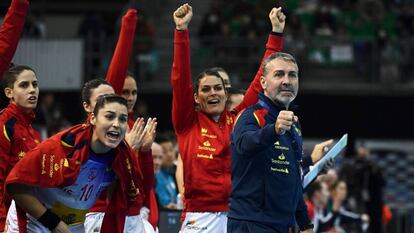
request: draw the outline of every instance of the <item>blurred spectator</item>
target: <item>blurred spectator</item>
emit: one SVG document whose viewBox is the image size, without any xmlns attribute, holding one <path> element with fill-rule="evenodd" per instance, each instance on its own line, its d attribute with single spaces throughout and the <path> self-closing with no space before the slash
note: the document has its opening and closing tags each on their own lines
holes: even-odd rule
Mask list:
<svg viewBox="0 0 414 233">
<path fill-rule="evenodd" d="M 314 20 L 314 27 L 313 25 L 314 34 L 324 36 L 331 36 L 336 32 L 337 26 L 336 18 L 339 13 L 339 10 L 330 2 L 332 1 L 322 1 L 320 7 L 318 7 L 316 13 L 315 11 Z"/>
<path fill-rule="evenodd" d="M 134 55 L 135 55 L 135 71 L 141 79 L 149 79 L 153 78 L 158 70 L 158 55 L 155 46 L 156 37 L 155 36 L 155 28 L 151 22 L 141 13 L 138 16 L 138 24 L 136 30 L 136 39 Z"/>
<path fill-rule="evenodd" d="M 267 22 L 263 20 L 269 6 L 281 5 L 287 16 L 287 23 L 284 35 L 285 39 L 285 50 L 289 51 L 301 60 L 310 63 L 310 68 L 314 64 L 321 65 L 329 69 L 339 69 L 343 67 L 361 78 L 360 82 L 373 81 L 381 81 L 386 84 L 398 82 L 402 78 L 411 76 L 412 58 L 412 42 L 406 42 L 393 38 L 398 34 L 406 37 L 414 35 L 414 11 L 412 2 L 397 0 L 390 1 L 378 0 L 294 0 L 281 1 L 257 0 L 250 1 L 237 0 L 229 4 L 214 0 L 204 18 L 199 35 L 207 55 L 201 58 L 208 63 L 209 55 L 227 67 L 231 67 L 235 77 L 240 77 L 244 82 L 254 71 L 249 67 L 255 62 L 236 59 L 241 56 L 250 57 L 261 51 L 257 40 L 266 35 Z M 338 72 L 345 78 L 345 72 Z M 408 71 L 409 75 L 400 76 Z"/>
<path fill-rule="evenodd" d="M 177 209 L 177 197 L 178 191 L 173 177 L 169 173 L 162 169 L 162 165 L 165 158 L 165 154 L 164 154 L 161 146 L 157 143 L 153 143 L 152 148 L 152 152 L 154 160 L 153 159 L 154 164 L 155 184 L 155 190 L 159 206 L 168 209 Z"/>
<path fill-rule="evenodd" d="M 233 109 L 241 103 L 243 99 L 245 94 L 245 90 L 232 88 L 228 88 L 230 89 L 227 89 L 228 99 L 226 105 L 227 105 L 227 109 L 231 110 Z"/>
<path fill-rule="evenodd" d="M 401 12 L 398 17 L 397 26 L 397 30 L 398 34 L 402 37 L 412 37 L 414 34 L 414 11 L 413 4 L 411 3 L 406 3 L 402 8 Z"/>
<path fill-rule="evenodd" d="M 41 15 L 29 14 L 26 19 L 24 30 L 22 34 L 22 37 L 35 38 L 46 38 L 46 33 L 47 33 L 46 29 L 46 25 L 42 16 Z"/>
<path fill-rule="evenodd" d="M 174 137 L 174 134 L 170 133 L 161 133 L 157 135 L 156 141 L 162 148 L 164 156 L 162 167 L 164 171 L 169 173 L 172 177 L 175 177 L 176 169 L 177 158 L 174 149 L 175 140 L 171 137 Z"/>
<path fill-rule="evenodd" d="M 312 221 L 314 225 L 315 232 L 317 232 L 317 229 L 320 229 L 319 224 L 322 220 L 322 223 L 329 221 L 332 217 L 332 215 L 326 216 L 325 208 L 326 208 L 330 195 L 328 186 L 324 181 L 315 180 L 308 189 L 306 193 L 307 197 L 306 204 L 308 209 L 309 217 Z"/>
<path fill-rule="evenodd" d="M 329 188 L 327 183 L 318 178 L 315 182 L 313 182 L 307 191 L 307 198 L 306 205 L 307 205 L 310 217 L 313 220 L 315 233 L 354 233 L 363 231 L 365 232 L 369 218 L 367 215 L 362 215 L 348 211 L 344 207 L 347 194 L 346 185 L 344 181 L 338 180 Z M 350 226 L 353 226 L 353 223 L 358 231 L 353 230 Z"/>
<path fill-rule="evenodd" d="M 34 123 L 34 127 L 39 128 L 39 132 L 41 132 L 42 138 L 45 139 L 53 135 L 58 132 L 71 126 L 70 122 L 64 118 L 61 104 L 60 104 L 55 101 L 55 97 L 53 93 L 47 93 L 42 94 L 38 108 L 37 107 L 36 119 Z"/>
<path fill-rule="evenodd" d="M 150 115 L 148 111 L 148 108 L 147 103 L 143 100 L 139 100 L 138 102 L 137 100 L 136 107 L 136 111 L 135 111 L 137 116 L 139 117 L 143 117 L 143 118 L 147 119 L 151 116 Z"/>
<path fill-rule="evenodd" d="M 398 67 L 400 78 L 403 81 L 407 81 L 412 80 L 414 73 L 412 68 L 414 64 L 414 48 L 413 44 L 414 32 L 414 2 L 406 2 L 403 6 L 397 20 L 396 25 L 396 30 L 397 34 L 401 38 L 397 38 L 399 47 L 398 61 L 399 62 Z"/>
<path fill-rule="evenodd" d="M 104 19 L 100 14 L 92 13 L 85 13 L 84 17 L 80 23 L 78 30 L 78 36 L 84 40 L 85 60 L 85 69 L 86 77 L 96 77 L 103 73 L 102 57 L 104 53 L 106 44 L 105 41 L 107 34 L 107 30 Z"/>
<path fill-rule="evenodd" d="M 335 220 L 333 222 L 333 227 L 339 232 L 366 232 L 369 222 L 369 216 L 366 214 L 360 214 L 349 211 L 345 209 L 345 202 L 347 198 L 347 187 L 346 183 L 342 180 L 338 180 L 330 187 L 331 195 L 331 202 L 332 202 L 330 207 L 335 216 Z M 372 232 L 375 233 L 376 231 Z"/>
<path fill-rule="evenodd" d="M 220 6 L 218 1 L 211 1 L 210 4 L 210 8 L 208 12 L 204 15 L 200 28 L 199 33 L 198 33 L 200 37 L 202 45 L 208 47 L 212 45 L 215 45 L 216 43 L 217 36 L 221 34 L 221 29 L 223 21 L 221 17 L 220 10 Z"/>
<path fill-rule="evenodd" d="M 319 175 L 317 179 L 321 182 L 325 182 L 328 186 L 329 187 L 333 186 L 337 181 L 338 180 L 338 176 L 336 170 L 332 169 L 330 169 L 325 173 L 327 174 Z"/>
<path fill-rule="evenodd" d="M 384 29 L 381 29 L 378 33 L 378 43 L 380 50 L 380 60 L 379 58 L 380 66 L 380 79 L 385 85 L 396 84 L 399 80 L 400 77 L 398 63 L 399 63 L 400 55 L 399 48 L 394 44 L 392 40 Z"/>
<path fill-rule="evenodd" d="M 375 163 L 375 162 L 369 159 L 370 151 L 367 147 L 362 144 L 357 147 L 357 156 L 355 160 L 346 162 L 341 169 L 340 176 L 345 181 L 349 188 L 349 203 L 352 210 L 359 213 L 366 213 L 369 215 L 371 222 L 369 232 L 374 233 L 381 232 L 382 224 L 383 194 L 383 189 L 385 185 L 385 181 L 381 172 L 381 170 Z"/>
</svg>

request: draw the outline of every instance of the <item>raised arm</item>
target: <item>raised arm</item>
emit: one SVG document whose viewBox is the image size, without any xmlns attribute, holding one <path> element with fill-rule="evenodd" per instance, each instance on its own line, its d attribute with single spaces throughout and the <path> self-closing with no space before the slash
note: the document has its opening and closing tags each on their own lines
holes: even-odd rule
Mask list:
<svg viewBox="0 0 414 233">
<path fill-rule="evenodd" d="M 7 69 L 15 53 L 24 25 L 29 3 L 27 0 L 13 0 L 4 19 L 3 23 L 0 30 L 0 79 L 2 79 L 4 73 Z"/>
<path fill-rule="evenodd" d="M 278 52 L 282 51 L 283 47 L 283 37 L 282 37 L 285 25 L 285 20 L 286 18 L 282 11 L 281 7 L 277 8 L 273 8 L 268 15 L 272 25 L 272 31 L 269 36 L 266 44 L 266 48 L 265 53 L 262 59 L 261 64 L 256 74 L 254 79 L 247 90 L 245 96 L 243 100 L 234 110 L 235 112 L 239 112 L 245 108 L 255 104 L 258 100 L 258 93 L 262 92 L 263 90 L 260 83 L 260 77 L 262 76 L 263 70 L 262 64 L 264 60 L 272 54 Z"/>
<path fill-rule="evenodd" d="M 187 4 L 181 6 L 173 13 L 173 17 L 176 27 L 174 38 L 174 59 L 172 68 L 171 81 L 173 92 L 172 115 L 172 121 L 176 132 L 181 133 L 191 126 L 195 118 L 195 114 L 194 99 L 192 87 L 190 63 L 190 50 L 188 26 L 193 14 L 191 6 Z"/>
<path fill-rule="evenodd" d="M 112 85 L 116 94 L 121 95 L 124 83 L 127 73 L 132 49 L 135 36 L 135 32 L 137 21 L 137 11 L 134 9 L 129 9 L 122 19 L 121 29 L 117 44 L 106 76 L 106 81 Z"/>
</svg>

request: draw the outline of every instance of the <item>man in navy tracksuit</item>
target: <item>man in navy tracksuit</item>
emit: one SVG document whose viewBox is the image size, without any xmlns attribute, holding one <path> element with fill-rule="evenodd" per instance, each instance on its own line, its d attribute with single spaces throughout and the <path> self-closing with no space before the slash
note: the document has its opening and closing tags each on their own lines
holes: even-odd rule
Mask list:
<svg viewBox="0 0 414 233">
<path fill-rule="evenodd" d="M 332 139 L 316 145 L 311 156 L 303 157 L 302 137 L 298 119 L 292 111 L 288 110 L 290 104 L 296 96 L 298 91 L 298 67 L 295 60 L 291 55 L 284 53 L 274 53 L 263 63 L 264 71 L 260 82 L 265 93 L 259 95 L 259 102 L 241 113 L 237 119 L 231 139 L 231 160 L 232 188 L 230 198 L 230 211 L 228 217 L 228 232 L 247 233 L 286 233 L 291 232 L 296 222 L 302 232 L 312 233 L 313 226 L 309 218 L 306 206 L 303 199 L 302 178 L 302 164 L 310 165 L 324 155 L 323 148 L 332 143 Z"/>
</svg>

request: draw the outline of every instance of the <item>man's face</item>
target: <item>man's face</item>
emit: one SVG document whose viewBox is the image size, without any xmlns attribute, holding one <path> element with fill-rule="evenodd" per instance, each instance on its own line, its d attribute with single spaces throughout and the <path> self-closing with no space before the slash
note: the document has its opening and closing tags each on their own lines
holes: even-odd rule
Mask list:
<svg viewBox="0 0 414 233">
<path fill-rule="evenodd" d="M 261 77 L 261 85 L 264 90 L 264 94 L 269 98 L 275 103 L 278 103 L 288 107 L 290 103 L 294 100 L 297 95 L 299 85 L 298 76 L 298 69 L 297 65 L 289 61 L 286 61 L 280 58 L 276 58 L 268 64 L 268 71 L 266 75 Z"/>
<path fill-rule="evenodd" d="M 370 153 L 370 150 L 368 148 L 361 146 L 357 148 L 357 153 L 358 157 L 363 158 L 368 158 Z"/>
<path fill-rule="evenodd" d="M 171 167 L 174 163 L 176 159 L 175 156 L 173 145 L 173 144 L 171 141 L 161 142 L 160 144 L 163 150 L 163 153 L 165 157 L 163 162 L 163 166 L 167 167 Z"/>
<path fill-rule="evenodd" d="M 156 173 L 160 171 L 164 158 L 164 154 L 162 148 L 159 144 L 155 143 L 153 143 L 152 147 L 151 147 L 153 159 L 154 171 Z"/>
<path fill-rule="evenodd" d="M 217 116 L 221 114 L 224 110 L 227 99 L 226 93 L 221 78 L 209 75 L 204 77 L 199 80 L 199 87 L 197 92 L 194 97 L 196 102 L 199 106 L 200 110 L 208 115 L 213 116 Z"/>
<path fill-rule="evenodd" d="M 133 112 L 133 109 L 137 100 L 137 87 L 136 82 L 133 77 L 128 76 L 125 80 L 123 88 L 122 95 L 121 96 L 127 100 L 128 107 L 128 111 L 129 113 Z"/>
</svg>

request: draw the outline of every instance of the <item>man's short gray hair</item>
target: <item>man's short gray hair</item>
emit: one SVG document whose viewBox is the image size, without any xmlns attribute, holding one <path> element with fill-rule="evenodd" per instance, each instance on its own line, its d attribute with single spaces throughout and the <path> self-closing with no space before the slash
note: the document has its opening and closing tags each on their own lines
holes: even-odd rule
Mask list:
<svg viewBox="0 0 414 233">
<path fill-rule="evenodd" d="M 267 58 L 263 63 L 263 76 L 266 76 L 268 72 L 269 68 L 269 63 L 275 59 L 281 59 L 288 62 L 291 62 L 297 66 L 297 63 L 294 57 L 291 55 L 287 53 L 279 52 L 275 53 L 274 53 Z"/>
</svg>

